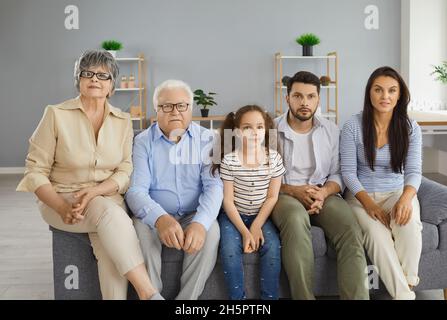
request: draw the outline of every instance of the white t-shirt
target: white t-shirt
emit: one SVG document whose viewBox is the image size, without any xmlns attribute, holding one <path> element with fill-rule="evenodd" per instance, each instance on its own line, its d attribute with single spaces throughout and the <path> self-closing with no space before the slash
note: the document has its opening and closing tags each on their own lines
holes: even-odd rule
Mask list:
<svg viewBox="0 0 447 320">
<path fill-rule="evenodd" d="M 316 164 L 312 140 L 313 127 L 309 132 L 303 134 L 295 132 L 290 126 L 287 126 L 289 130 L 294 137 L 292 161 L 290 170 L 287 167 L 287 170 L 294 173 L 293 175 L 294 185 L 304 185 L 309 183 L 309 180 L 315 171 L 316 167 Z"/>
<path fill-rule="evenodd" d="M 240 214 L 250 215 L 254 215 L 258 214 L 266 198 L 271 178 L 280 177 L 286 172 L 282 162 L 282 158 L 278 152 L 270 150 L 269 157 L 265 157 L 265 162 L 257 168 L 249 168 L 242 166 L 236 151 L 225 155 L 221 162 L 220 171 L 220 175 L 223 180 L 232 181 L 234 189 L 234 203 Z"/>
</svg>

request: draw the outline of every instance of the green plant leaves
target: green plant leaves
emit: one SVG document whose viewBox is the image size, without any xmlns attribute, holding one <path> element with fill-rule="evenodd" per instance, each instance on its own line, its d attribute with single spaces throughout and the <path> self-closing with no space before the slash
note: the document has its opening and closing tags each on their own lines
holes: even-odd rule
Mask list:
<svg viewBox="0 0 447 320">
<path fill-rule="evenodd" d="M 304 46 L 312 46 L 317 45 L 321 42 L 320 41 L 319 37 L 312 33 L 305 33 L 296 38 L 296 42 L 301 45 Z"/>
<path fill-rule="evenodd" d="M 198 106 L 202 106 L 204 110 L 205 109 L 210 106 L 217 105 L 217 104 L 214 100 L 214 99 L 213 95 L 217 95 L 217 93 L 211 92 L 210 91 L 207 95 L 202 89 L 197 89 L 194 91 L 194 95 L 193 99 L 196 103 Z"/>
<path fill-rule="evenodd" d="M 123 46 L 122 43 L 119 42 L 115 40 L 107 40 L 102 42 L 102 48 L 105 50 L 113 50 L 117 51 L 122 49 Z"/>
<path fill-rule="evenodd" d="M 444 61 L 441 65 L 437 66 L 432 66 L 434 67 L 434 71 L 430 74 L 433 75 L 437 75 L 436 80 L 439 81 L 444 84 L 447 84 L 447 61 Z"/>
</svg>

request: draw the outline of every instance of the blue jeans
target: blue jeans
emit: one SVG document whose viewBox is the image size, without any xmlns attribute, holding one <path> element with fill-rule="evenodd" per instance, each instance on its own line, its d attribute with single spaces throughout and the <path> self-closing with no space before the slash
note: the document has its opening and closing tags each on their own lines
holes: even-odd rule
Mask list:
<svg viewBox="0 0 447 320">
<path fill-rule="evenodd" d="M 242 300 L 246 299 L 244 284 L 244 273 L 242 256 L 243 250 L 242 236 L 222 209 L 218 219 L 221 232 L 220 247 L 220 253 L 224 276 L 228 291 L 231 300 Z M 260 277 L 261 299 L 268 300 L 277 300 L 279 297 L 279 279 L 281 267 L 281 246 L 278 231 L 269 218 L 263 225 L 262 230 L 265 242 L 258 250 L 260 257 Z M 244 223 L 249 229 L 256 216 L 252 216 L 240 215 Z"/>
</svg>

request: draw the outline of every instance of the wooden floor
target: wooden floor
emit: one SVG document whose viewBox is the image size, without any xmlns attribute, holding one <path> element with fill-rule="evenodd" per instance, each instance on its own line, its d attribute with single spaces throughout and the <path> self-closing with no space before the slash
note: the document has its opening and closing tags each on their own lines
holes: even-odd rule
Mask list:
<svg viewBox="0 0 447 320">
<path fill-rule="evenodd" d="M 41 218 L 36 205 L 34 194 L 15 192 L 15 189 L 22 175 L 0 175 L 0 299 L 54 299 L 52 274 L 51 235 L 47 225 Z M 431 290 L 417 293 L 417 299 L 443 299 L 442 290 Z M 435 174 L 427 174 L 429 178 L 438 181 L 447 185 L 447 177 Z"/>
<path fill-rule="evenodd" d="M 21 175 L 0 175 L 0 299 L 53 299 L 52 261 L 51 248 L 51 235 L 48 229 L 48 225 L 41 218 L 36 205 L 34 194 L 14 192 Z"/>
</svg>

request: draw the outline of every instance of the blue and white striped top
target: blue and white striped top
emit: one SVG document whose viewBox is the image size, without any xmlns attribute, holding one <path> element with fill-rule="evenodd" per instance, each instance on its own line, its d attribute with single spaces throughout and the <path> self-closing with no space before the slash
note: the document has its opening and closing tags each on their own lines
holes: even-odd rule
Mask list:
<svg viewBox="0 0 447 320">
<path fill-rule="evenodd" d="M 342 177 L 346 185 L 354 195 L 364 190 L 368 193 L 375 192 L 387 192 L 401 189 L 406 185 L 412 185 L 417 191 L 421 183 L 422 161 L 422 137 L 421 130 L 416 121 L 411 120 L 409 147 L 405 165 L 403 169 L 403 174 L 393 172 L 390 161 L 392 160 L 388 143 L 380 148 L 376 148 L 375 171 L 371 170 L 367 161 L 364 150 L 362 127 L 362 112 L 353 116 L 347 121 L 343 127 L 340 140 L 340 161 Z"/>
</svg>

